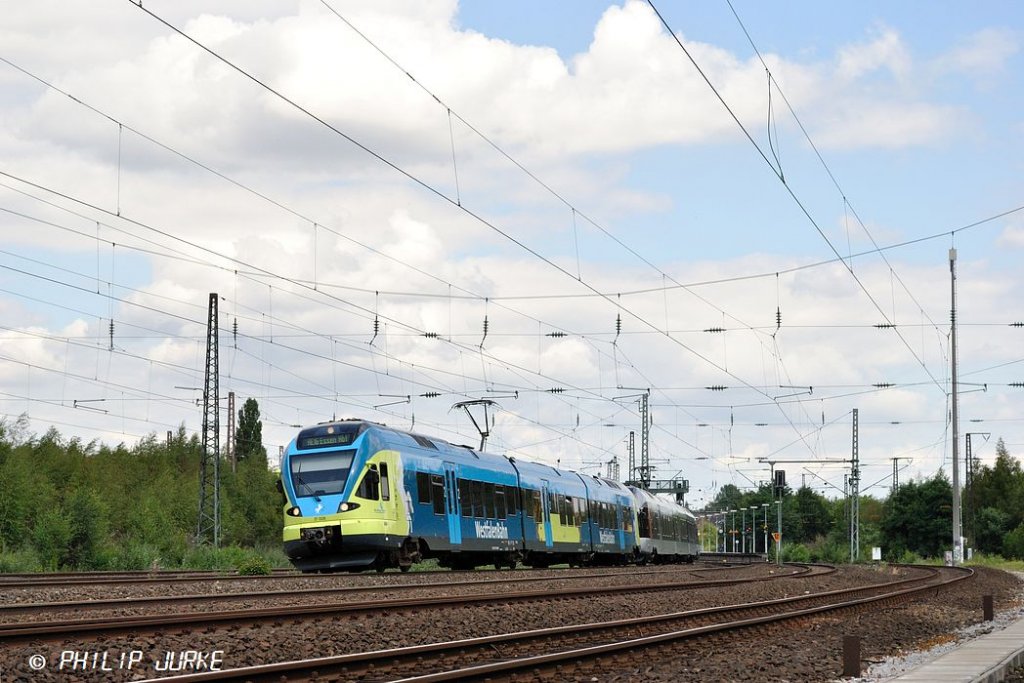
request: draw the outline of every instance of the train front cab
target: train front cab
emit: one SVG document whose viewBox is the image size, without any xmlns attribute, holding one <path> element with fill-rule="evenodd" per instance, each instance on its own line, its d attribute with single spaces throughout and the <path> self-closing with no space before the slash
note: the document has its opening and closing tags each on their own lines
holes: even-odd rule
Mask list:
<svg viewBox="0 0 1024 683">
<path fill-rule="evenodd" d="M 663 499 L 641 489 L 630 487 L 636 500 L 637 512 L 637 531 L 639 543 L 639 562 L 647 563 L 693 562 L 698 554 L 698 544 L 696 534 L 696 523 L 692 514 L 683 505 Z"/>
<path fill-rule="evenodd" d="M 285 552 L 295 567 L 303 571 L 362 570 L 370 567 L 399 566 L 407 570 L 415 559 L 415 549 L 405 546 L 410 526 L 401 484 L 403 474 L 401 453 L 385 447 L 375 426 L 361 421 L 322 424 L 303 430 L 289 446 L 282 463 L 282 487 L 285 495 L 283 539 Z"/>
</svg>

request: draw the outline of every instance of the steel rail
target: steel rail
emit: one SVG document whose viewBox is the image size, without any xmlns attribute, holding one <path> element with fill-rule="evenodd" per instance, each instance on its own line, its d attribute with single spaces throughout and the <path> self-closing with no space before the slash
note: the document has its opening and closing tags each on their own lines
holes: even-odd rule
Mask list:
<svg viewBox="0 0 1024 683">
<path fill-rule="evenodd" d="M 473 581 L 376 584 L 353 586 L 320 587 L 272 590 L 255 593 L 251 591 L 158 596 L 130 597 L 0 604 L 0 621 L 8 615 L 65 610 L 89 610 L 182 603 L 191 604 L 203 602 L 227 602 L 300 595 L 314 595 L 351 594 L 393 591 L 400 592 L 434 588 L 451 588 L 455 586 L 468 586 L 549 581 L 582 581 L 600 577 L 672 575 L 680 572 L 664 569 L 656 570 L 603 572 L 599 574 L 586 574 L 563 576 L 548 574 L 539 576 L 531 575 L 517 575 L 514 579 L 504 578 L 481 578 Z M 688 569 L 685 573 L 707 572 L 707 569 Z M 748 580 L 761 580 L 761 576 Z"/>
<path fill-rule="evenodd" d="M 764 577 L 648 584 L 641 585 L 567 588 L 554 592 L 547 590 L 484 593 L 472 595 L 442 596 L 312 605 L 297 605 L 239 610 L 190 612 L 154 615 L 120 616 L 113 618 L 100 618 L 6 624 L 0 624 L 0 642 L 20 641 L 33 638 L 54 639 L 77 639 L 95 634 L 120 632 L 135 633 L 142 629 L 162 629 L 176 626 L 184 628 L 201 624 L 245 624 L 281 618 L 311 617 L 344 614 L 378 613 L 383 610 L 412 610 L 422 608 L 444 608 L 525 601 L 569 599 L 614 594 L 634 594 L 719 587 L 755 581 L 784 579 L 804 575 L 811 576 L 834 572 L 836 568 L 826 565 L 792 565 L 799 568 L 790 573 Z"/>
<path fill-rule="evenodd" d="M 234 580 L 255 581 L 277 579 L 290 579 L 305 580 L 332 577 L 375 577 L 383 573 L 363 573 L 336 572 L 330 573 L 302 573 L 287 569 L 273 569 L 271 575 L 246 575 L 225 571 L 199 571 L 195 572 L 171 570 L 127 572 L 73 572 L 0 574 L 0 588 L 27 588 L 58 585 L 88 585 L 166 583 L 217 580 Z M 455 575 L 486 574 L 496 570 L 481 569 L 467 570 L 442 570 L 415 571 L 412 575 Z M 572 567 L 550 568 L 530 569 L 530 572 L 560 573 L 579 570 Z M 400 576 L 398 571 L 383 574 L 387 576 Z M 665 565 L 665 567 L 679 567 L 692 565 Z"/>
</svg>

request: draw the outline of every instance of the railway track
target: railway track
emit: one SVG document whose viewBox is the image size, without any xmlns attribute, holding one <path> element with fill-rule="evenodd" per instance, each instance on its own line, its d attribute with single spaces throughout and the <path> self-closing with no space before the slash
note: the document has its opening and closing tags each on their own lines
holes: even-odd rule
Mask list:
<svg viewBox="0 0 1024 683">
<path fill-rule="evenodd" d="M 410 647 L 200 673 L 163 679 L 180 683 L 235 679 L 258 681 L 302 680 L 340 676 L 346 680 L 387 680 L 414 683 L 459 680 L 505 680 L 509 676 L 529 672 L 532 680 L 561 680 L 602 674 L 596 659 L 610 656 L 645 657 L 648 650 L 690 639 L 811 618 L 825 613 L 864 609 L 872 605 L 910 600 L 924 592 L 936 590 L 973 576 L 973 570 L 961 568 L 927 568 L 923 575 L 887 583 L 766 601 L 637 618 L 536 630 Z"/>
<path fill-rule="evenodd" d="M 42 574 L 36 573 L 16 573 L 0 574 L 0 588 L 29 588 L 57 586 L 69 586 L 155 584 L 234 580 L 253 582 L 284 579 L 300 581 L 307 581 L 334 577 L 347 579 L 356 578 L 373 579 L 382 575 L 378 573 L 328 573 L 324 574 L 304 573 L 289 569 L 274 569 L 270 575 L 243 575 L 233 571 L 179 571 L 171 570 L 127 572 L 58 572 Z M 406 576 L 423 576 L 436 575 L 440 576 L 479 575 L 490 573 L 490 570 L 435 570 L 416 572 Z M 556 568 L 530 569 L 529 573 L 562 574 L 579 570 L 571 567 Z M 746 565 L 721 565 L 716 569 L 739 569 Z M 666 565 L 663 571 L 676 570 L 684 565 Z M 706 571 L 717 567 L 694 567 L 689 571 Z M 390 572 L 383 576 L 399 576 L 399 572 Z"/>
<path fill-rule="evenodd" d="M 58 572 L 42 574 L 36 573 L 16 573 L 0 574 L 0 588 L 29 588 L 55 586 L 85 585 L 134 584 L 154 584 L 195 581 L 226 580 L 261 580 L 291 578 L 301 578 L 307 575 L 288 569 L 275 569 L 268 575 L 244 575 L 234 571 L 177 571 L 171 570 L 128 572 Z"/>
<path fill-rule="evenodd" d="M 153 614 L 145 615 L 8 623 L 0 624 L 0 642 L 10 643 L 32 639 L 63 640 L 79 640 L 103 634 L 136 634 L 142 630 L 206 628 L 215 624 L 221 626 L 251 624 L 275 620 L 378 613 L 385 611 L 450 608 L 460 606 L 561 599 L 577 599 L 609 594 L 634 594 L 719 587 L 766 580 L 815 576 L 833 572 L 835 567 L 824 565 L 794 565 L 788 567 L 789 571 L 768 577 L 737 577 L 726 579 L 696 580 L 610 586 L 491 592 L 450 596 L 419 597 L 320 604 L 291 605 L 252 609 Z M 20 609 L 51 609 L 60 603 L 35 603 L 31 605 L 12 605 L 4 608 L 4 614 L 14 614 Z M 338 588 L 355 594 L 393 589 L 397 586 Z M 425 589 L 424 584 L 408 584 L 400 587 L 407 590 Z M 453 589 L 452 583 L 434 584 L 433 588 Z M 245 598 L 250 600 L 263 596 L 246 593 Z M 195 597 L 219 600 L 221 595 Z M 136 604 L 150 602 L 156 598 L 143 598 Z M 194 597 L 183 596 L 175 599 L 190 600 Z M 538 580 L 531 577 L 522 577 L 528 581 Z M 288 595 L 294 595 L 294 591 L 284 591 Z M 85 604 L 92 605 L 100 601 L 91 601 Z"/>
</svg>

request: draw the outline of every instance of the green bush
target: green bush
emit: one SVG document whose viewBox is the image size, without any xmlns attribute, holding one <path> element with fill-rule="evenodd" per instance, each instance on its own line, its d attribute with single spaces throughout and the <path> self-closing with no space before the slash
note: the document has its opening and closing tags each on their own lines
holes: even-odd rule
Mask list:
<svg viewBox="0 0 1024 683">
<path fill-rule="evenodd" d="M 43 568 L 38 557 L 34 551 L 30 549 L 20 549 L 20 550 L 0 552 L 0 574 L 5 573 L 16 573 L 41 572 Z"/>
<path fill-rule="evenodd" d="M 783 560 L 787 562 L 807 563 L 811 561 L 811 552 L 804 544 L 790 544 L 783 546 Z"/>
<path fill-rule="evenodd" d="M 233 570 L 248 557 L 247 551 L 241 547 L 233 546 L 218 548 L 203 545 L 191 548 L 185 553 L 181 563 L 183 568 L 208 571 L 229 571 Z"/>
<path fill-rule="evenodd" d="M 67 557 L 67 550 L 72 532 L 69 524 L 60 512 L 52 509 L 44 510 L 37 518 L 32 534 L 32 540 L 43 571 L 55 571 L 66 565 Z"/>
<path fill-rule="evenodd" d="M 254 576 L 259 575 L 269 575 L 273 572 L 270 563 L 264 558 L 256 554 L 252 554 L 237 565 L 237 570 L 240 575 Z"/>
<path fill-rule="evenodd" d="M 148 570 L 162 568 L 164 564 L 159 547 L 150 544 L 133 540 L 129 540 L 114 548 L 109 550 L 105 553 L 106 563 L 105 569 L 119 571 L 131 571 Z"/>
</svg>

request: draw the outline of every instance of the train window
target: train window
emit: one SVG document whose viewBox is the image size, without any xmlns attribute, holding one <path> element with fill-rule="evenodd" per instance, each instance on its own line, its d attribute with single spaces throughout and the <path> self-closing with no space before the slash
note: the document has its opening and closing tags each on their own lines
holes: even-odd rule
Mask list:
<svg viewBox="0 0 1024 683">
<path fill-rule="evenodd" d="M 577 522 L 575 512 L 575 503 L 574 499 L 566 496 L 564 505 L 567 523 L 570 526 L 576 526 Z"/>
<path fill-rule="evenodd" d="M 502 485 L 496 485 L 495 488 L 496 517 L 500 519 L 507 517 L 506 494 L 506 488 Z"/>
<path fill-rule="evenodd" d="M 354 449 L 324 453 L 295 455 L 290 460 L 291 475 L 297 497 L 318 496 L 341 493 L 347 481 L 355 450 Z"/>
<path fill-rule="evenodd" d="M 538 521 L 542 521 L 541 504 L 539 492 L 532 489 L 523 489 L 523 505 L 525 513 Z"/>
<path fill-rule="evenodd" d="M 417 486 L 417 496 L 419 504 L 430 504 L 431 500 L 431 492 L 430 475 L 423 472 L 417 472 L 416 476 Z"/>
<path fill-rule="evenodd" d="M 379 467 L 381 499 L 385 501 L 390 500 L 390 486 L 387 463 L 381 463 Z"/>
<path fill-rule="evenodd" d="M 651 538 L 650 519 L 650 512 L 648 507 L 645 506 L 640 509 L 638 516 L 638 535 L 642 538 Z"/>
<path fill-rule="evenodd" d="M 548 495 L 548 514 L 551 515 L 560 514 L 560 508 L 558 504 L 558 498 L 556 494 L 549 492 Z"/>
<path fill-rule="evenodd" d="M 506 493 L 507 515 L 510 516 L 514 516 L 518 514 L 518 503 L 517 499 L 519 491 L 518 487 L 506 487 Z"/>
<path fill-rule="evenodd" d="M 540 492 L 534 491 L 533 499 L 534 505 L 534 518 L 539 521 L 544 522 L 543 507 L 543 501 Z"/>
<path fill-rule="evenodd" d="M 483 491 L 484 511 L 483 516 L 486 518 L 492 518 L 496 517 L 495 485 L 492 483 L 483 483 Z"/>
<path fill-rule="evenodd" d="M 472 500 L 473 516 L 477 518 L 484 518 L 483 483 L 478 481 L 471 481 L 471 492 Z"/>
<path fill-rule="evenodd" d="M 444 480 L 441 475 L 431 475 L 432 496 L 433 504 L 433 514 L 444 515 L 446 506 L 445 497 L 445 489 Z"/>
<path fill-rule="evenodd" d="M 468 480 L 460 479 L 458 483 L 459 491 L 459 497 L 462 503 L 461 517 L 472 517 L 472 509 L 470 483 Z"/>
<path fill-rule="evenodd" d="M 379 489 L 380 477 L 375 465 L 370 465 L 364 474 L 362 479 L 355 493 L 356 496 L 369 500 L 379 500 Z"/>
</svg>

